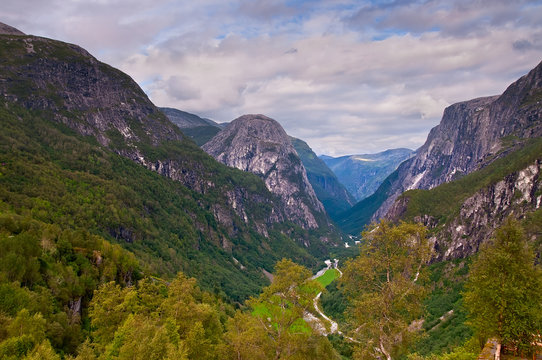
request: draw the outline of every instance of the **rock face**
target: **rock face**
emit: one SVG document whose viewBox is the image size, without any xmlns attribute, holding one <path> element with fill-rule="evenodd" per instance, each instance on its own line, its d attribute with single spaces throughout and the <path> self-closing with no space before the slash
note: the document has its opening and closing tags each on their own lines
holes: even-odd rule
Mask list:
<svg viewBox="0 0 542 360">
<path fill-rule="evenodd" d="M 538 159 L 526 168 L 508 175 L 504 179 L 478 191 L 464 201 L 457 216 L 443 224 L 439 224 L 439 220 L 429 215 L 418 216 L 414 220 L 421 222 L 429 228 L 433 228 L 443 225 L 431 239 L 435 244 L 437 260 L 446 260 L 465 257 L 476 253 L 481 243 L 490 238 L 493 234 L 495 229 L 501 225 L 505 219 L 511 216 L 517 219 L 521 219 L 528 213 L 539 209 L 542 205 L 542 186 L 541 181 L 542 159 Z M 406 198 L 402 198 L 393 205 L 388 214 L 393 219 L 398 220 L 407 205 Z"/>
<path fill-rule="evenodd" d="M 339 180 L 355 198 L 358 202 L 374 193 L 385 178 L 391 173 L 396 170 L 400 163 L 408 159 L 414 155 L 414 151 L 407 149 L 391 149 L 380 153 L 372 154 L 351 155 L 336 157 L 322 156 L 321 158 L 326 164 L 335 174 Z"/>
<path fill-rule="evenodd" d="M 0 22 L 0 34 L 11 35 L 25 35 L 25 34 L 17 29 L 6 24 Z"/>
<path fill-rule="evenodd" d="M 56 120 L 76 130 L 83 135 L 94 136 L 104 146 L 114 145 L 121 139 L 132 145 L 130 149 L 118 149 L 125 155 L 135 160 L 141 159 L 143 156 L 135 144 L 144 141 L 155 145 L 163 141 L 174 140 L 182 140 L 183 136 L 149 100 L 134 81 L 120 71 L 98 61 L 85 50 L 78 46 L 35 36 L 13 37 L 3 35 L 4 48 L 0 50 L 3 58 L 8 59 L 2 65 L 2 74 L 6 76 L 0 84 L 0 91 L 8 101 L 17 102 L 30 109 L 51 112 Z"/>
<path fill-rule="evenodd" d="M 398 168 L 396 177 L 389 189 L 385 200 L 374 215 L 373 220 L 385 216 L 395 200 L 402 192 L 411 189 L 429 189 L 458 177 L 472 172 L 490 163 L 497 158 L 500 152 L 501 156 L 507 144 L 506 137 L 529 138 L 542 136 L 542 62 L 537 67 L 508 87 L 502 95 L 482 98 L 454 104 L 445 109 L 441 123 L 431 131 L 425 144 L 416 151 L 416 156 L 405 162 Z"/>
<path fill-rule="evenodd" d="M 256 174 L 263 179 L 268 189 L 279 197 L 284 206 L 284 211 L 288 219 L 306 229 L 315 229 L 327 223 L 324 209 L 308 180 L 305 169 L 288 136 L 278 122 L 263 115 L 244 115 L 234 120 L 221 132 L 203 146 L 204 150 L 219 161 L 231 167 Z"/>
<path fill-rule="evenodd" d="M 353 197 L 343 185 L 332 171 L 312 150 L 307 143 L 299 139 L 291 137 L 292 144 L 299 156 L 306 170 L 308 179 L 312 186 L 318 198 L 324 206 L 329 216 L 333 219 L 340 213 L 349 209 L 355 202 Z"/>
</svg>

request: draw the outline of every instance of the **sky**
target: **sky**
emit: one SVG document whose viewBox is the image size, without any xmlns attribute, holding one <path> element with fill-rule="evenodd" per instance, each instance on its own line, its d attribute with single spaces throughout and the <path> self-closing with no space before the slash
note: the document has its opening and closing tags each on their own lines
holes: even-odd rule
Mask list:
<svg viewBox="0 0 542 360">
<path fill-rule="evenodd" d="M 430 129 L 439 123 L 445 106 L 478 97 L 501 94 L 510 84 L 542 61 L 542 0 L 405 0 L 401 1 L 305 0 L 176 0 L 1 0 L 0 21 L 29 34 L 48 37 L 80 45 L 100 60 L 124 71 L 138 83 L 157 106 L 173 107 L 221 122 L 228 122 L 244 114 L 264 114 L 277 120 L 289 134 L 305 140 L 316 153 L 334 156 L 371 153 L 402 147 L 416 149 L 424 143 Z"/>
</svg>

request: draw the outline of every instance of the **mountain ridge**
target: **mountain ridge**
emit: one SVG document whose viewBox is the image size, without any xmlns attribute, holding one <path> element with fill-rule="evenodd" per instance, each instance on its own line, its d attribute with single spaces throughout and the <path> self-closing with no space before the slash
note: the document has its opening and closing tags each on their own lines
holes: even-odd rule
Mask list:
<svg viewBox="0 0 542 360">
<path fill-rule="evenodd" d="M 321 201 L 330 217 L 334 220 L 338 214 L 350 208 L 356 201 L 339 180 L 331 169 L 317 156 L 306 142 L 300 139 L 290 137 L 291 141 L 303 164 L 306 170 L 308 179 L 312 186 L 319 200 Z"/>
<path fill-rule="evenodd" d="M 286 255 L 308 265 L 314 264 L 313 254 L 320 256 L 327 251 L 316 234 L 310 234 L 294 224 L 283 225 L 285 217 L 283 207 L 257 176 L 223 166 L 200 149 L 152 103 L 137 84 L 127 75 L 99 61 L 79 46 L 41 37 L 5 34 L 0 36 L 0 75 L 4 80 L 0 84 L 5 119 L 10 118 L 13 134 L 56 134 L 50 141 L 34 136 L 26 148 L 23 144 L 18 164 L 24 167 L 39 167 L 40 162 L 47 165 L 44 171 L 72 178 L 63 180 L 91 189 L 91 195 L 85 200 L 93 210 L 79 215 L 84 218 L 93 214 L 106 192 L 86 182 L 85 173 L 97 174 L 109 178 L 91 180 L 100 184 L 116 177 L 115 167 L 131 181 L 133 176 L 141 176 L 142 185 L 132 182 L 120 187 L 128 192 L 138 187 L 159 183 L 161 188 L 172 190 L 162 201 L 146 188 L 138 188 L 136 193 L 144 198 L 137 200 L 124 196 L 114 202 L 114 211 L 106 209 L 88 221 L 92 230 L 128 249 L 138 247 L 142 258 L 160 262 L 158 258 L 169 259 L 174 253 L 179 258 L 168 266 L 162 266 L 168 274 L 182 270 L 197 277 L 209 287 L 219 283 L 235 299 L 245 298 L 267 281 L 261 270 L 271 271 L 275 261 Z M 34 172 L 28 171 L 29 176 L 35 177 L 36 189 L 26 188 L 29 207 L 41 206 L 40 189 L 47 190 Z M 19 203 L 10 203 L 19 196 L 3 192 L 1 200 L 21 212 Z M 51 208 L 63 209 L 65 198 L 55 198 L 46 203 Z M 164 214 L 165 231 L 156 225 L 157 213 Z M 2 181 L 17 181 L 17 172 L 10 172 L 10 177 L 3 176 Z M 162 202 L 171 203 L 173 213 L 163 212 Z M 213 261 L 222 272 L 218 274 L 208 266 Z M 235 287 L 236 278 L 243 278 L 246 285 Z M 15 158 L 4 147 L 3 159 Z M 41 159 L 33 148 L 52 158 Z M 100 163 L 111 171 L 102 174 Z M 154 177 L 159 175 L 169 180 L 164 183 Z M 65 172 L 54 171 L 59 165 L 65 167 Z M 72 155 L 61 153 L 68 148 Z M 6 144 L 18 140 L 7 138 Z M 234 258 L 244 266 L 237 265 Z"/>
<path fill-rule="evenodd" d="M 359 232 L 368 222 L 384 217 L 395 201 L 404 191 L 412 189 L 429 189 L 478 170 L 511 152 L 526 139 L 542 136 L 542 89 L 542 61 L 532 70 L 507 87 L 501 95 L 478 98 L 453 104 L 445 109 L 441 123 L 431 130 L 425 143 L 416 152 L 415 156 L 401 164 L 376 191 L 373 197 L 368 198 L 357 204 L 348 212 L 341 215 L 343 223 L 353 232 Z"/>
<path fill-rule="evenodd" d="M 224 130 L 219 133 L 201 148 L 220 162 L 238 169 L 256 174 L 263 179 L 268 189 L 281 198 L 286 210 L 287 218 L 305 229 L 316 229 L 320 227 L 330 225 L 323 206 L 316 196 L 312 187 L 308 180 L 306 171 L 288 136 L 280 124 L 275 120 L 260 114 L 248 114 L 240 117 L 229 123 Z"/>
</svg>

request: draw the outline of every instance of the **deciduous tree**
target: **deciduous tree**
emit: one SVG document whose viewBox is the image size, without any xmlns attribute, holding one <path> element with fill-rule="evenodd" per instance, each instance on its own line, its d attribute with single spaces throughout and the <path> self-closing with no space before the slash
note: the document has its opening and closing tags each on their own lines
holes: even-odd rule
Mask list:
<svg viewBox="0 0 542 360">
<path fill-rule="evenodd" d="M 535 335 L 542 331 L 542 272 L 539 266 L 535 266 L 535 256 L 528 244 L 518 223 L 509 219 L 497 232 L 494 239 L 481 247 L 478 257 L 473 264 L 464 296 L 466 305 L 470 313 L 470 322 L 483 345 L 488 338 L 495 337 L 503 344 L 513 347 L 522 352 L 530 352 Z"/>
<path fill-rule="evenodd" d="M 385 358 L 389 360 L 399 355 L 415 336 L 416 331 L 412 323 L 422 315 L 423 309 L 422 302 L 426 291 L 419 280 L 424 266 L 430 258 L 432 248 L 426 238 L 426 228 L 420 224 L 401 223 L 395 226 L 386 220 L 377 224 L 373 224 L 362 234 L 363 238 L 359 256 L 347 262 L 341 282 L 352 306 L 346 311 L 353 328 L 351 335 L 358 343 L 354 356 L 358 358 Z"/>
</svg>

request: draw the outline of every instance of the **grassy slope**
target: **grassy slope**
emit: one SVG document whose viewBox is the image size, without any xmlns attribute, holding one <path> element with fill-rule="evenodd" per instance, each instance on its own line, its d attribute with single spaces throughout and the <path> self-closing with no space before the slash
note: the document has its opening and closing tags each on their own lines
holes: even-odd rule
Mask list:
<svg viewBox="0 0 542 360">
<path fill-rule="evenodd" d="M 324 274 L 317 278 L 316 277 L 316 281 L 318 281 L 322 287 L 326 288 L 332 282 L 339 277 L 339 273 L 338 270 L 334 269 L 328 269 Z"/>
</svg>

